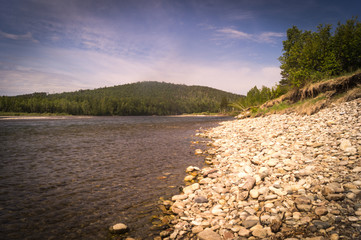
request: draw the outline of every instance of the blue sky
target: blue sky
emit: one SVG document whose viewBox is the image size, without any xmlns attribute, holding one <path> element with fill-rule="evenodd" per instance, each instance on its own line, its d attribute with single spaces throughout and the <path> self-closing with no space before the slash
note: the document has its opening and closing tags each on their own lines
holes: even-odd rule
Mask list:
<svg viewBox="0 0 361 240">
<path fill-rule="evenodd" d="M 319 23 L 338 25 L 338 21 L 344 22 L 348 19 L 361 13 L 361 0 L 326 1 L 306 0 L 240 0 L 236 1 L 218 0 L 59 0 L 0 0 L 0 95 L 15 95 L 36 92 L 54 93 L 111 86 L 141 81 L 160 81 L 183 84 L 207 86 L 243 95 L 254 86 L 274 86 L 280 79 L 280 73 L 278 57 L 282 55 L 282 44 L 287 29 L 295 25 L 304 30 L 314 30 Z"/>
</svg>

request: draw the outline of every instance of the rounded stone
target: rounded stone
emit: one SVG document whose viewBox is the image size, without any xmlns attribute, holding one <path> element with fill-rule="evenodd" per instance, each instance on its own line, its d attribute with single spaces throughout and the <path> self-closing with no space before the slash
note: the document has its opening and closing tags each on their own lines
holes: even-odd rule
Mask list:
<svg viewBox="0 0 361 240">
<path fill-rule="evenodd" d="M 128 232 L 129 230 L 128 226 L 124 225 L 126 224 L 120 223 L 118 223 L 114 225 L 109 228 L 109 231 L 112 233 L 116 234 L 120 234 Z"/>
<path fill-rule="evenodd" d="M 323 206 L 319 207 L 316 207 L 315 210 L 315 214 L 319 216 L 322 216 L 327 214 L 328 212 L 327 208 Z"/>
<path fill-rule="evenodd" d="M 336 233 L 334 233 L 330 235 L 330 240 L 339 240 L 339 235 Z"/>
<path fill-rule="evenodd" d="M 250 236 L 250 232 L 252 232 L 244 227 L 240 227 L 242 228 L 238 231 L 238 235 L 241 237 L 249 237 Z"/>
<path fill-rule="evenodd" d="M 358 217 L 353 216 L 349 216 L 348 219 L 349 221 L 354 222 L 358 221 L 359 220 Z"/>
<path fill-rule="evenodd" d="M 208 203 L 209 201 L 206 197 L 202 196 L 198 196 L 200 197 L 197 197 L 193 200 L 197 203 Z"/>
<path fill-rule="evenodd" d="M 196 226 L 192 228 L 192 233 L 196 234 L 202 232 L 203 231 L 203 227 L 201 226 Z"/>
<path fill-rule="evenodd" d="M 251 192 L 249 193 L 252 198 L 257 199 L 259 195 L 259 193 L 257 189 L 253 189 L 249 191 Z"/>
<path fill-rule="evenodd" d="M 263 228 L 258 228 L 254 230 L 253 229 L 252 234 L 254 236 L 262 239 L 265 238 L 267 235 L 267 231 Z"/>
<path fill-rule="evenodd" d="M 246 228 L 250 228 L 254 226 L 259 223 L 259 218 L 256 216 L 248 216 L 242 223 L 242 225 Z"/>
</svg>

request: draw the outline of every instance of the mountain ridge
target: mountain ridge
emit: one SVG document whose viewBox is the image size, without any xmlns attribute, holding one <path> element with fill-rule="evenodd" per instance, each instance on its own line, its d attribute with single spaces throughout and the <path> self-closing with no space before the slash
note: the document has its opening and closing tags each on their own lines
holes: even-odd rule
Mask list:
<svg viewBox="0 0 361 240">
<path fill-rule="evenodd" d="M 94 89 L 82 90 L 77 91 L 51 94 L 37 92 L 37 93 L 28 94 L 11 97 L 4 96 L 0 98 L 0 111 L 5 112 L 49 113 L 64 113 L 74 115 L 175 115 L 189 113 L 214 112 L 229 111 L 228 103 L 242 96 L 235 94 L 209 87 L 196 85 L 190 86 L 183 84 L 177 84 L 154 81 L 139 82 Z"/>
</svg>

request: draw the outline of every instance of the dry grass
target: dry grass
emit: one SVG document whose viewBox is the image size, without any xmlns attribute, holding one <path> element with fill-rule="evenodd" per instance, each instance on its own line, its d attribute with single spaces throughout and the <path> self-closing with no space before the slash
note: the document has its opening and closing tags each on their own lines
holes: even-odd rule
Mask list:
<svg viewBox="0 0 361 240">
<path fill-rule="evenodd" d="M 351 74 L 332 79 L 330 79 L 308 85 L 300 89 L 294 89 L 276 99 L 267 102 L 261 106 L 255 115 L 257 116 L 262 115 L 276 113 L 295 112 L 299 114 L 304 114 L 311 115 L 328 106 L 334 102 L 338 103 L 353 100 L 357 98 L 361 98 L 361 72 L 360 70 Z"/>
</svg>

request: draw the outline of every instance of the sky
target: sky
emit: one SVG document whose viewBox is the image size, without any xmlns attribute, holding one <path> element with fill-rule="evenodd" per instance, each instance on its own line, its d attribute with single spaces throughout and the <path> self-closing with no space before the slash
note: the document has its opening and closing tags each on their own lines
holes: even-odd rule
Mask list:
<svg viewBox="0 0 361 240">
<path fill-rule="evenodd" d="M 36 92 L 56 93 L 112 86 L 143 81 L 155 81 L 181 84 L 206 86 L 238 94 L 245 94 L 254 86 L 275 86 L 281 78 L 278 58 L 282 55 L 282 43 L 286 38 L 286 31 L 294 25 L 303 30 L 315 30 L 318 24 L 332 24 L 335 28 L 338 22 L 344 23 L 361 12 L 361 1 L 357 0 L 301 0 L 146 0 L 0 0 L 0 95 L 11 96 Z"/>
</svg>

